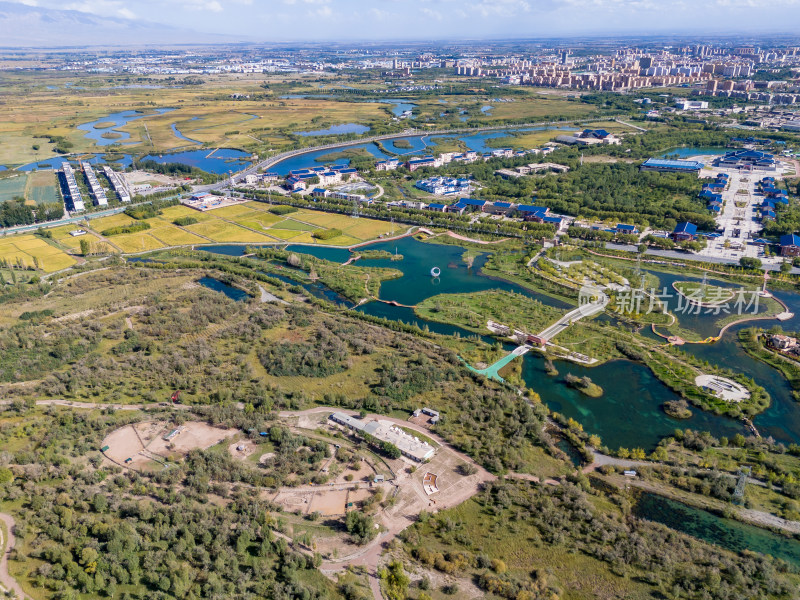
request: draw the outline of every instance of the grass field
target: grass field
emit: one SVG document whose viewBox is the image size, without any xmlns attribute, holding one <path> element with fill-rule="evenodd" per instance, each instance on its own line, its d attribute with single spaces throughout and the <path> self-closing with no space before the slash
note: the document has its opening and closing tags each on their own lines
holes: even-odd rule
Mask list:
<svg viewBox="0 0 800 600">
<path fill-rule="evenodd" d="M 81 227 L 75 224 L 71 224 L 60 227 L 48 229 L 53 234 L 53 238 L 56 242 L 73 250 L 77 251 L 80 247 L 80 242 L 82 239 L 86 239 L 92 243 L 99 243 L 100 239 L 91 233 L 87 233 L 86 235 L 76 237 L 69 234 L 69 232 L 77 229 L 81 229 Z"/>
<path fill-rule="evenodd" d="M 46 272 L 53 272 L 70 266 L 76 263 L 75 259 L 70 256 L 60 249 L 50 245 L 42 239 L 31 234 L 9 237 L 0 240 L 0 258 L 16 264 L 19 259 L 24 267 L 31 267 L 35 265 L 34 257 L 38 260 L 40 268 Z"/>
<path fill-rule="evenodd" d="M 22 175 L 9 177 L 0 179 L 0 202 L 4 202 L 12 200 L 16 197 L 24 197 L 27 180 L 27 175 Z"/>
<path fill-rule="evenodd" d="M 558 135 L 568 133 L 567 131 L 561 130 L 545 130 L 541 131 L 534 131 L 526 132 L 516 135 L 512 135 L 504 137 L 494 138 L 486 140 L 487 146 L 497 148 L 510 147 L 514 149 L 530 149 L 538 147 L 549 141 L 551 141 Z"/>
<path fill-rule="evenodd" d="M 55 172 L 51 170 L 40 170 L 32 172 L 28 176 L 28 183 L 26 193 L 26 199 L 36 204 L 51 203 L 56 203 L 61 201 L 56 186 L 56 179 Z"/>
</svg>

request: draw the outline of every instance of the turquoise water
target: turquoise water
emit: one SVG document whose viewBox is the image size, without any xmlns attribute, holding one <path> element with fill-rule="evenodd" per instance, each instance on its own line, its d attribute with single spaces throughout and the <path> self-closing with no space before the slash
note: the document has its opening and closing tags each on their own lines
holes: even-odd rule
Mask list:
<svg viewBox="0 0 800 600">
<path fill-rule="evenodd" d="M 297 131 L 296 134 L 302 136 L 316 136 L 342 134 L 362 134 L 369 131 L 370 127 L 354 123 L 347 123 L 345 124 L 333 125 L 326 129 L 307 131 Z"/>
<path fill-rule="evenodd" d="M 251 296 L 242 290 L 233 287 L 217 279 L 209 277 L 203 277 L 197 282 L 204 287 L 222 293 L 234 301 L 242 301 L 246 300 Z"/>
<path fill-rule="evenodd" d="M 187 151 L 169 154 L 145 156 L 142 160 L 152 160 L 160 164 L 177 163 L 198 168 L 209 173 L 218 174 L 225 174 L 230 171 L 236 172 L 250 166 L 250 154 L 237 150 L 224 148 L 213 151 L 208 149 Z"/>
<path fill-rule="evenodd" d="M 523 357 L 522 375 L 529 388 L 536 391 L 550 408 L 582 423 L 586 431 L 600 435 L 604 443 L 613 449 L 619 447 L 653 449 L 660 439 L 673 433 L 679 427 L 711 432 L 715 436 L 732 436 L 737 433 L 748 434 L 741 422 L 694 408 L 691 419 L 679 420 L 666 415 L 660 407 L 665 401 L 678 399 L 677 395 L 655 378 L 646 366 L 626 360 L 615 360 L 593 369 L 562 361 L 557 362 L 558 376 L 552 377 L 545 373 L 543 358 L 537 353 L 530 352 Z M 485 276 L 480 271 L 487 257 L 479 256 L 470 270 L 461 259 L 464 250 L 456 246 L 424 244 L 409 237 L 398 241 L 374 244 L 369 248 L 404 254 L 404 260 L 395 262 L 387 259 L 364 261 L 364 265 L 385 267 L 403 271 L 404 277 L 382 283 L 380 298 L 412 306 L 433 295 L 444 293 L 463 293 L 491 289 L 502 289 L 517 292 L 552 306 L 567 309 L 569 305 L 505 281 Z M 713 363 L 744 372 L 767 390 L 772 398 L 772 405 L 753 421 L 762 434 L 784 442 L 800 442 L 800 405 L 793 401 L 788 384 L 778 372 L 767 365 L 750 359 L 736 343 L 736 328 L 731 328 L 720 342 L 712 345 L 685 345 L 683 349 Z M 436 333 L 466 336 L 476 335 L 463 329 L 418 318 L 411 309 L 371 301 L 357 309 L 366 314 L 418 325 Z M 590 398 L 564 384 L 566 373 L 589 377 L 606 391 L 601 398 Z M 292 245 L 290 250 L 341 263 L 351 256 L 347 249 Z M 681 325 L 701 331 L 703 335 L 716 333 L 713 323 L 718 317 L 711 315 L 681 316 Z M 800 314 L 800 299 L 796 293 L 779 291 L 776 295 Z M 244 246 L 218 246 L 203 249 L 237 256 L 243 254 Z M 689 277 L 656 273 L 662 286 Z M 800 316 L 782 325 L 787 329 L 800 329 Z M 440 278 L 431 278 L 430 271 L 433 266 L 441 269 Z M 605 321 L 614 326 L 613 320 L 599 316 L 596 321 Z M 497 343 L 492 338 L 481 336 L 490 343 Z"/>
<path fill-rule="evenodd" d="M 734 520 L 718 516 L 704 510 L 689 506 L 673 500 L 649 493 L 643 493 L 633 507 L 633 512 L 637 517 L 660 523 L 702 540 L 738 553 L 748 550 L 779 558 L 796 567 L 800 567 L 800 543 L 797 539 L 776 534 L 761 528 Z"/>
<path fill-rule="evenodd" d="M 138 111 L 130 110 L 110 114 L 94 121 L 78 125 L 77 129 L 85 132 L 84 137 L 90 139 L 98 146 L 105 146 L 124 141 L 130 139 L 130 134 L 118 129 L 133 121 L 146 117 L 169 112 L 176 109 L 170 108 L 163 108 L 159 109 L 155 109 L 153 113 L 147 114 Z M 102 137 L 103 134 L 112 131 L 121 135 L 114 139 L 107 139 Z M 106 122 L 114 124 L 110 127 L 101 129 L 96 129 L 94 125 Z"/>
</svg>

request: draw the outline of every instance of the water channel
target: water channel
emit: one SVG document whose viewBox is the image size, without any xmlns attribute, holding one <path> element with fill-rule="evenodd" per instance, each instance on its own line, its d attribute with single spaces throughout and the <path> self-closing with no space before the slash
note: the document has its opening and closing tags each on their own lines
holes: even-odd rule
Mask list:
<svg viewBox="0 0 800 600">
<path fill-rule="evenodd" d="M 797 568 L 800 567 L 800 541 L 773 533 L 767 530 L 731 519 L 718 516 L 704 510 L 689 506 L 671 499 L 649 493 L 642 493 L 632 510 L 636 516 L 662 524 L 708 542 L 736 552 L 741 552 L 747 550 L 769 555 L 783 560 Z"/>
<path fill-rule="evenodd" d="M 676 428 L 708 431 L 717 436 L 731 436 L 737 433 L 748 434 L 741 422 L 694 408 L 691 419 L 678 420 L 666 415 L 660 407 L 665 401 L 677 399 L 676 394 L 656 379 L 646 366 L 626 360 L 617 360 L 592 368 L 564 362 L 558 362 L 559 376 L 550 377 L 545 372 L 543 359 L 537 353 L 529 353 L 523 357 L 522 375 L 529 387 L 538 393 L 549 407 L 581 422 L 587 431 L 598 434 L 609 447 L 640 447 L 651 451 L 660 439 L 671 434 Z M 411 306 L 435 294 L 473 292 L 490 289 L 503 289 L 523 294 L 548 305 L 566 309 L 565 303 L 506 281 L 485 276 L 480 271 L 487 258 L 479 255 L 470 270 L 461 258 L 464 250 L 456 246 L 421 243 L 411 237 L 397 241 L 373 244 L 370 248 L 404 255 L 403 261 L 379 260 L 364 261 L 364 265 L 402 270 L 404 277 L 382 283 L 380 298 Z M 787 443 L 800 442 L 800 407 L 792 398 L 789 385 L 778 372 L 767 365 L 750 359 L 736 342 L 736 332 L 747 324 L 730 328 L 721 341 L 715 344 L 688 344 L 682 349 L 710 362 L 747 373 L 773 397 L 770 407 L 755 418 L 754 423 L 761 433 Z M 476 334 L 456 327 L 427 321 L 416 316 L 413 310 L 374 301 L 357 308 L 366 314 L 415 324 L 437 333 L 467 336 Z M 606 391 L 602 398 L 592 399 L 565 385 L 562 378 L 568 372 L 578 376 L 588 376 Z M 292 245 L 290 250 L 341 263 L 351 256 L 347 249 Z M 683 327 L 697 330 L 702 337 L 717 332 L 713 324 L 720 316 L 702 315 L 679 315 Z M 800 299 L 795 292 L 777 292 L 776 296 L 800 313 Z M 213 246 L 205 250 L 241 256 L 245 248 L 241 246 Z M 669 286 L 672 281 L 689 277 L 654 272 L 662 286 Z M 781 325 L 787 330 L 800 329 L 800 316 Z M 442 270 L 439 278 L 431 278 L 430 271 L 436 265 Z M 755 322 L 770 326 L 778 321 Z"/>
</svg>

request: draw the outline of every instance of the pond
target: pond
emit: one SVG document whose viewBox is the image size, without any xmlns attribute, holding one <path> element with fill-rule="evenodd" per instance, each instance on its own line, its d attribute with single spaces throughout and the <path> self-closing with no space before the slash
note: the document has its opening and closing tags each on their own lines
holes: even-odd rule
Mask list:
<svg viewBox="0 0 800 600">
<path fill-rule="evenodd" d="M 246 301 L 250 296 L 244 291 L 229 285 L 217 279 L 209 277 L 203 277 L 197 282 L 202 286 L 217 292 L 221 292 L 229 298 L 235 301 Z"/>
<path fill-rule="evenodd" d="M 436 140 L 451 139 L 463 141 L 468 149 L 476 152 L 487 153 L 496 148 L 486 144 L 487 140 L 508 137 L 517 132 L 539 131 L 546 130 L 575 131 L 570 127 L 533 127 L 527 128 L 487 131 L 463 134 L 446 134 L 430 136 L 400 136 L 380 141 L 386 150 L 400 156 L 428 152 L 430 144 L 436 144 Z M 344 150 L 362 148 L 366 150 L 377 159 L 391 158 L 374 143 L 361 143 L 355 142 L 335 149 L 315 150 L 288 158 L 273 165 L 269 170 L 280 175 L 286 175 L 289 171 L 310 168 L 321 164 L 317 159 L 323 156 L 336 153 Z M 398 147 L 394 144 L 400 140 L 405 140 L 411 145 L 411 149 Z M 336 159 L 335 164 L 349 164 L 349 159 Z"/>
<path fill-rule="evenodd" d="M 94 121 L 78 125 L 77 129 L 85 132 L 84 137 L 91 140 L 98 146 L 105 146 L 124 141 L 130 139 L 130 133 L 118 130 L 132 121 L 147 117 L 165 113 L 174 110 L 174 108 L 155 109 L 152 113 L 143 113 L 139 111 L 131 110 L 109 114 Z M 111 132 L 118 134 L 113 138 L 102 138 L 103 134 Z M 95 126 L 108 123 L 108 127 L 98 128 Z"/>
<path fill-rule="evenodd" d="M 38 161 L 17 167 L 17 171 L 23 171 L 27 172 L 37 170 L 51 169 L 58 170 L 65 164 L 71 162 L 76 163 L 77 159 L 69 156 L 57 156 L 46 160 Z M 129 167 L 132 163 L 132 156 L 127 154 L 121 156 L 120 160 L 106 160 L 102 154 L 96 154 L 87 159 L 85 155 L 81 155 L 81 159 L 86 161 L 93 165 L 104 164 L 108 164 L 118 169 L 123 169 Z"/>
<path fill-rule="evenodd" d="M 250 166 L 250 154 L 238 150 L 222 148 L 216 149 L 189 150 L 181 152 L 159 155 L 149 155 L 144 157 L 142 161 L 152 160 L 160 164 L 178 163 L 198 168 L 209 173 L 218 174 L 225 174 L 230 171 L 236 172 Z"/>
<path fill-rule="evenodd" d="M 298 135 L 303 136 L 317 136 L 343 134 L 362 134 L 369 131 L 370 127 L 354 123 L 344 123 L 346 124 L 333 125 L 325 129 L 306 131 L 299 131 L 293 132 Z"/>
<path fill-rule="evenodd" d="M 270 167 L 270 171 L 282 176 L 286 175 L 291 171 L 320 166 L 322 164 L 348 165 L 351 159 L 345 158 L 338 158 L 334 160 L 317 160 L 323 157 L 330 155 L 334 155 L 345 150 L 360 149 L 364 149 L 377 159 L 376 160 L 389 158 L 389 156 L 380 150 L 374 142 L 368 143 L 358 143 L 350 144 L 337 148 L 311 151 L 285 159 Z"/>
<path fill-rule="evenodd" d="M 678 399 L 677 395 L 657 379 L 646 366 L 626 360 L 617 360 L 592 368 L 564 361 L 555 363 L 560 375 L 554 377 L 546 374 L 544 360 L 538 353 L 530 352 L 523 357 L 522 376 L 528 387 L 537 393 L 550 408 L 580 422 L 587 432 L 598 434 L 609 448 L 642 448 L 650 452 L 663 437 L 670 436 L 677 428 L 707 431 L 718 437 L 749 433 L 740 421 L 693 408 L 693 416 L 686 420 L 673 419 L 660 408 L 665 401 Z M 388 259 L 364 260 L 361 265 L 383 267 L 403 271 L 403 277 L 383 282 L 379 298 L 412 306 L 431 296 L 444 293 L 465 293 L 491 289 L 502 289 L 517 292 L 551 306 L 567 309 L 567 304 L 509 282 L 489 277 L 479 271 L 486 261 L 486 255 L 478 256 L 470 270 L 461 258 L 464 250 L 458 246 L 422 243 L 412 238 L 370 245 L 370 249 L 398 252 L 404 256 L 404 260 L 395 262 Z M 730 329 L 721 341 L 715 344 L 686 344 L 682 349 L 710 362 L 746 373 L 771 394 L 772 402 L 769 408 L 753 420 L 762 434 L 786 442 L 800 442 L 800 405 L 793 401 L 788 384 L 776 370 L 747 356 L 736 342 L 736 331 L 747 324 Z M 444 335 L 476 336 L 473 332 L 449 325 L 426 321 L 416 316 L 413 309 L 371 301 L 356 309 L 366 314 L 413 324 Z M 580 377 L 588 376 L 605 390 L 602 398 L 590 398 L 563 383 L 567 372 Z M 351 256 L 347 249 L 292 245 L 290 250 L 341 263 Z M 798 316 L 782 325 L 788 330 L 800 329 L 800 297 L 794 292 L 776 292 L 776 296 L 788 304 Z M 715 334 L 713 323 L 718 317 L 713 315 L 699 315 L 682 318 L 680 325 Z M 215 246 L 201 249 L 237 256 L 244 254 L 244 246 Z M 690 279 L 686 276 L 656 273 L 662 285 L 667 285 L 675 278 Z M 431 278 L 431 267 L 441 268 L 440 278 Z M 497 343 L 492 337 L 480 336 L 489 343 Z"/>
<path fill-rule="evenodd" d="M 737 553 L 747 550 L 779 558 L 796 567 L 800 567 L 800 542 L 792 538 L 773 533 L 768 530 L 716 515 L 704 510 L 686 505 L 680 502 L 649 493 L 643 493 L 633 507 L 633 513 L 640 518 L 657 522 L 707 542 Z"/>
</svg>

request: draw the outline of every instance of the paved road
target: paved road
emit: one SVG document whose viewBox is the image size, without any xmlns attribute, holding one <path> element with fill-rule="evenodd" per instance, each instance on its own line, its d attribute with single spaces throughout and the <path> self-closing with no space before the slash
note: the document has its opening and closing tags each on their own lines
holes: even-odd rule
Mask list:
<svg viewBox="0 0 800 600">
<path fill-rule="evenodd" d="M 559 320 L 538 334 L 538 337 L 549 340 L 553 337 L 567 328 L 570 324 L 583 318 L 590 317 L 603 312 L 609 301 L 608 296 L 598 289 L 599 298 L 595 302 L 584 304 L 563 315 Z"/>
</svg>

